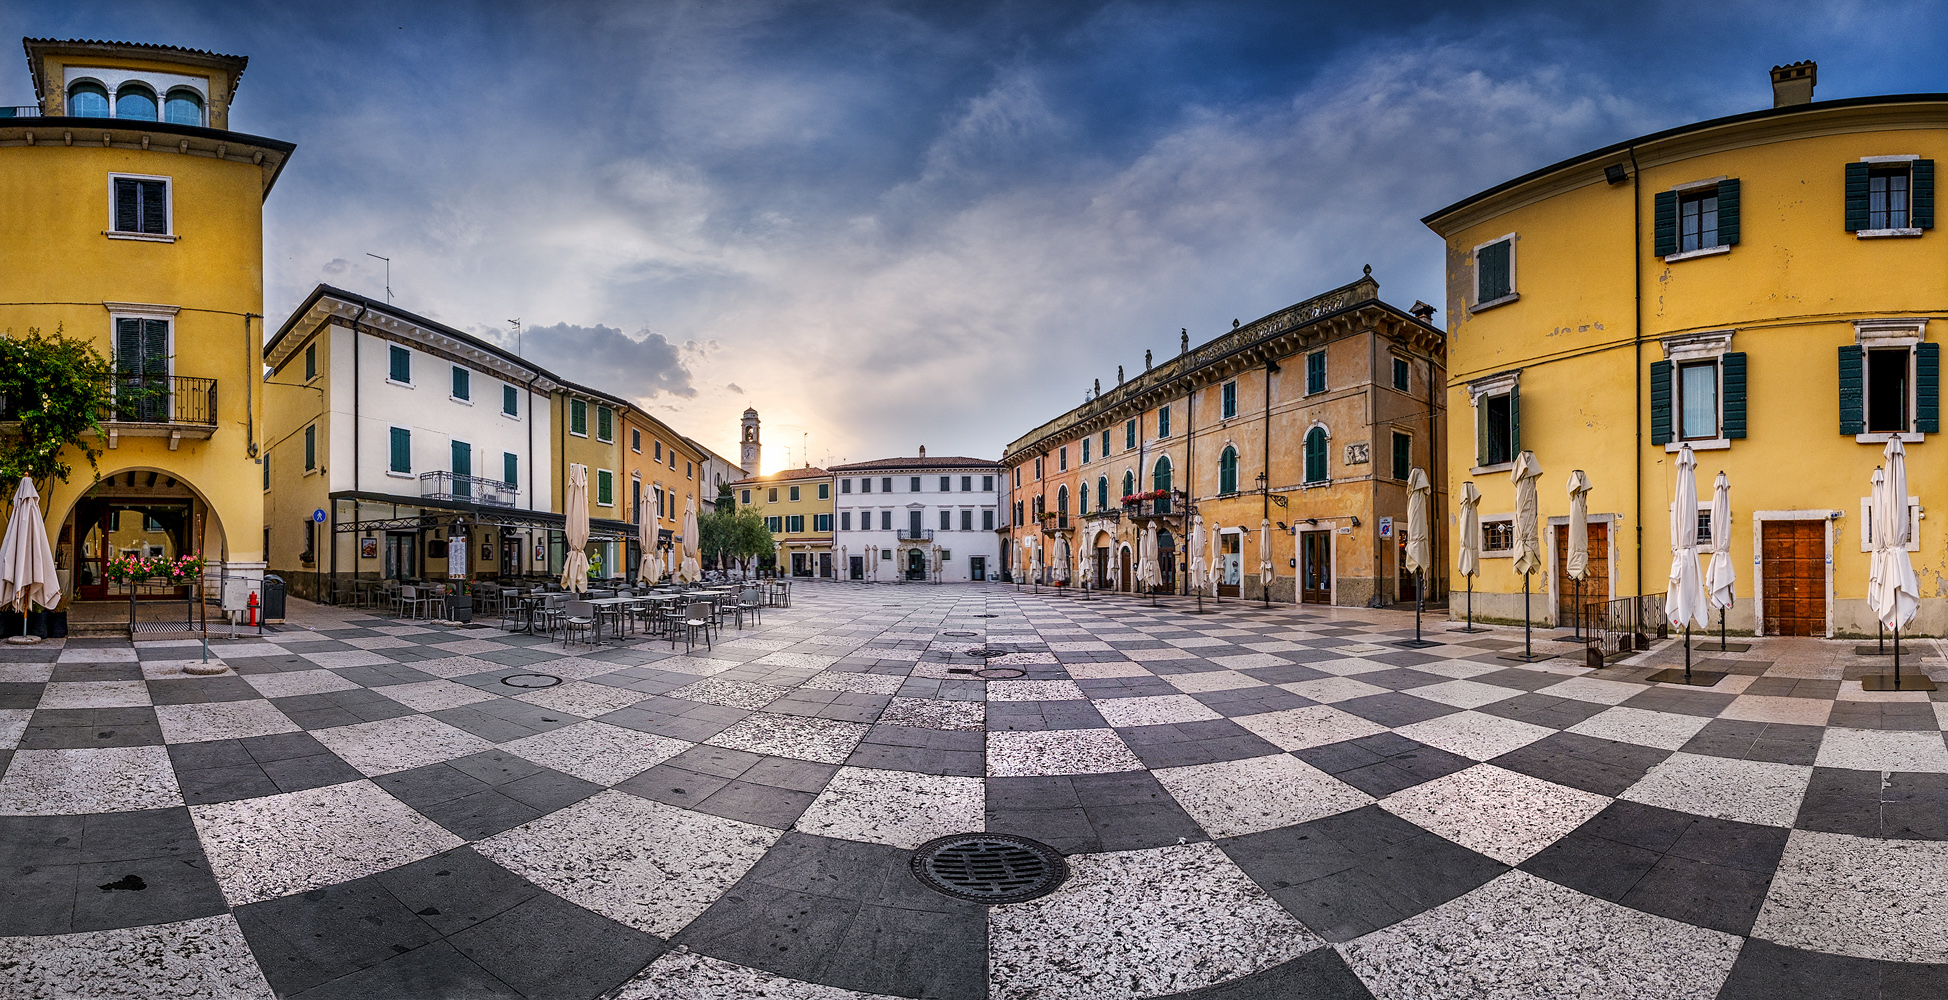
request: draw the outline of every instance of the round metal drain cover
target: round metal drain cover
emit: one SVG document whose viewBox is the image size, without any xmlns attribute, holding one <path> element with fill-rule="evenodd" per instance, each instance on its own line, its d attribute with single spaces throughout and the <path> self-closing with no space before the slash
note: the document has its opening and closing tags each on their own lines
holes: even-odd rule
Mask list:
<svg viewBox="0 0 1948 1000">
<path fill-rule="evenodd" d="M 520 688 L 547 688 L 561 684 L 563 679 L 557 676 L 537 673 L 526 673 L 510 675 L 501 679 L 501 683 L 505 685 Z"/>
<path fill-rule="evenodd" d="M 975 631 L 959 630 L 948 630 L 941 633 L 942 636 L 965 637 L 976 637 L 979 633 Z"/>
<path fill-rule="evenodd" d="M 991 658 L 1009 655 L 1013 650 L 988 646 L 970 648 L 966 651 L 966 655 L 981 658 Z"/>
<path fill-rule="evenodd" d="M 1068 868 L 1062 855 L 1053 848 L 1026 838 L 1007 834 L 983 833 L 955 835 L 932 840 L 913 852 L 910 870 L 922 884 L 949 897 L 989 904 L 1017 903 L 1053 893 L 1068 876 Z"/>
<path fill-rule="evenodd" d="M 973 670 L 974 676 L 984 679 L 1009 679 L 1025 677 L 1026 671 L 1020 668 L 1008 667 L 990 667 Z"/>
</svg>

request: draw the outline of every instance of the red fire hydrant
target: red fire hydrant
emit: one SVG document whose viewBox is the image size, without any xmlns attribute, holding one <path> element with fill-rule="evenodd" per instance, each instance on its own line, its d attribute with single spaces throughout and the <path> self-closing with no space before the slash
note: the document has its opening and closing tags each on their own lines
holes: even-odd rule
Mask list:
<svg viewBox="0 0 1948 1000">
<path fill-rule="evenodd" d="M 252 627 L 257 626 L 257 613 L 259 605 L 258 597 L 257 593 L 253 591 L 249 595 L 247 603 L 247 607 L 249 611 L 249 620 L 247 624 Z"/>
</svg>

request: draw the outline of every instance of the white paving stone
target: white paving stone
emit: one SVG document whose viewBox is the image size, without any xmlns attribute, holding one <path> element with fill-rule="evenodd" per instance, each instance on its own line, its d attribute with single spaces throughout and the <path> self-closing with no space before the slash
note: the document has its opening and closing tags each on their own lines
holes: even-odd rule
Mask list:
<svg viewBox="0 0 1948 1000">
<path fill-rule="evenodd" d="M 327 669 L 314 669 L 273 673 L 249 674 L 244 677 L 245 681 L 266 698 L 279 698 L 318 694 L 357 689 L 359 685 Z"/>
<path fill-rule="evenodd" d="M 494 748 L 494 743 L 428 716 L 410 715 L 396 718 L 313 731 L 314 738 L 368 777 L 441 762 Z"/>
<path fill-rule="evenodd" d="M 904 771 L 841 767 L 796 823 L 795 830 L 816 835 L 911 849 L 937 837 L 984 828 L 985 782 L 980 778 L 931 775 Z"/>
<path fill-rule="evenodd" d="M 1196 843 L 1149 850 L 1071 856 L 1071 877 L 1056 893 L 1024 903 L 989 909 L 989 995 L 996 1000 L 1112 1000 L 1183 992 L 1242 977 L 1307 953 L 1323 943 L 1260 889 L 1212 843 Z"/>
<path fill-rule="evenodd" d="M 0 750 L 13 750 L 21 739 L 33 713 L 31 709 L 0 709 Z"/>
<path fill-rule="evenodd" d="M 1608 705 L 1616 705 L 1644 693 L 1648 688 L 1644 685 L 1585 676 L 1570 678 L 1544 688 L 1538 689 L 1536 693 L 1550 696 Z"/>
<path fill-rule="evenodd" d="M 145 1000 L 273 1000 L 274 996 L 233 916 L 223 914 L 168 923 L 32 937 L 0 937 L 0 996 L 24 1000 L 139 997 Z"/>
<path fill-rule="evenodd" d="M 1374 798 L 1286 753 L 1262 757 L 1163 769 L 1151 773 L 1212 838 L 1231 837 L 1298 824 L 1371 804 Z"/>
<path fill-rule="evenodd" d="M 1478 761 L 1487 761 L 1554 734 L 1555 730 L 1534 724 L 1473 711 L 1464 711 L 1396 728 L 1394 733 Z"/>
<path fill-rule="evenodd" d="M 787 689 L 757 682 L 728 680 L 720 677 L 707 677 L 667 692 L 666 697 L 755 711 L 761 709 L 789 693 Z"/>
<path fill-rule="evenodd" d="M 1111 728 L 1054 731 L 988 732 L 987 737 L 987 772 L 990 777 L 1000 777 L 1110 773 L 1143 769 L 1143 764 Z"/>
<path fill-rule="evenodd" d="M 1381 807 L 1419 826 L 1505 864 L 1517 865 L 1574 830 L 1611 803 L 1608 797 L 1554 783 L 1487 764 L 1479 765 L 1399 791 L 1381 801 Z"/>
<path fill-rule="evenodd" d="M 662 763 L 694 745 L 684 741 L 587 720 L 574 725 L 508 742 L 501 748 L 530 761 L 601 785 L 614 785 Z"/>
<path fill-rule="evenodd" d="M 1474 709 L 1521 695 L 1521 691 L 1496 685 L 1460 679 L 1413 688 L 1412 696 L 1464 709 Z M 1415 670 L 1423 670 L 1418 665 Z"/>
<path fill-rule="evenodd" d="M 892 695 L 900 689 L 906 678 L 902 676 L 874 673 L 839 671 L 826 671 L 815 675 L 799 686 L 809 690 L 825 690 L 886 695 Z"/>
<path fill-rule="evenodd" d="M 894 1000 L 882 994 L 870 994 L 791 979 L 686 951 L 672 951 L 659 958 L 614 994 L 614 1000 L 796 1000 Z"/>
<path fill-rule="evenodd" d="M 1236 690 L 1246 688 L 1267 686 L 1264 682 L 1230 669 L 1164 675 L 1163 679 L 1186 694 Z M 1075 665 L 1070 665 L 1070 671 L 1073 676 Z"/>
<path fill-rule="evenodd" d="M 1026 702 L 1082 700 L 1086 697 L 1073 680 L 1047 680 L 1001 679 L 989 681 L 985 684 L 986 700 L 993 702 Z"/>
<path fill-rule="evenodd" d="M 46 684 L 39 704 L 40 709 L 86 709 L 149 706 L 151 702 L 146 684 L 141 680 L 117 680 L 113 681 L 56 682 Z"/>
<path fill-rule="evenodd" d="M 1185 723 L 1217 720 L 1224 717 L 1187 694 L 1177 694 L 1094 700 L 1093 705 L 1111 727 L 1129 727 Z"/>
<path fill-rule="evenodd" d="M 758 753 L 831 764 L 842 764 L 870 728 L 864 724 L 828 719 L 757 712 L 726 729 L 706 742 L 710 745 Z"/>
<path fill-rule="evenodd" d="M 1829 727 L 1825 733 L 1815 762 L 1816 766 L 1860 770 L 1948 773 L 1948 746 L 1940 731 L 1903 731 L 1859 730 Z"/>
<path fill-rule="evenodd" d="M 250 738 L 299 731 L 300 727 L 267 701 L 239 701 L 156 706 L 155 711 L 160 728 L 166 741 L 171 744 Z"/>
<path fill-rule="evenodd" d="M 631 706 L 646 699 L 647 695 L 636 691 L 583 680 L 566 680 L 561 684 L 516 695 L 517 700 L 551 710 L 585 718 L 593 718 Z M 551 664 L 536 668 L 552 673 Z"/>
<path fill-rule="evenodd" d="M 1327 705 L 1319 705 L 1239 717 L 1232 720 L 1283 750 L 1290 751 L 1316 747 L 1386 732 L 1388 728 Z"/>
<path fill-rule="evenodd" d="M 983 702 L 893 697 L 876 722 L 884 724 L 949 731 L 985 731 L 985 708 Z"/>
<path fill-rule="evenodd" d="M 1390 689 L 1364 682 L 1348 676 L 1329 676 L 1309 680 L 1277 684 L 1282 689 L 1320 703 L 1329 704 L 1368 696 L 1388 693 Z"/>
<path fill-rule="evenodd" d="M 79 663 L 93 664 L 106 663 L 132 663 L 138 661 L 138 652 L 131 646 L 126 647 L 101 647 L 89 648 L 67 647 L 62 649 L 55 662 L 66 664 Z"/>
<path fill-rule="evenodd" d="M 1941 873 L 1948 870 L 1948 842 L 1867 838 L 1795 829 L 1790 836 L 1751 934 L 1782 944 L 1814 951 L 1899 962 L 1948 963 L 1948 939 L 1941 930 L 1948 925 L 1948 894 L 1941 891 Z"/>
<path fill-rule="evenodd" d="M 1812 773 L 1812 767 L 1715 757 L 1678 752 L 1653 767 L 1619 798 L 1697 815 L 1771 826 L 1792 827 Z"/>
<path fill-rule="evenodd" d="M 1678 750 L 1710 722 L 1708 718 L 1637 709 L 1619 706 L 1610 708 L 1568 729 L 1572 733 L 1603 739 L 1668 750 Z"/>
<path fill-rule="evenodd" d="M 624 924 L 667 939 L 683 929 L 744 876 L 783 832 L 692 811 L 610 790 L 475 844 L 478 852 L 569 901 Z"/>
<path fill-rule="evenodd" d="M 374 691 L 419 712 L 431 712 L 494 700 L 497 695 L 445 679 L 409 683 L 376 687 Z M 415 662 L 414 667 L 418 668 L 423 665 Z"/>
<path fill-rule="evenodd" d="M 0 781 L 0 815 L 67 815 L 140 810 L 181 806 L 183 802 L 166 746 L 17 750 Z"/>
<path fill-rule="evenodd" d="M 367 781 L 359 780 L 295 792 L 189 807 L 213 874 L 232 907 L 333 885 L 407 864 L 460 845 L 463 841 Z"/>
</svg>

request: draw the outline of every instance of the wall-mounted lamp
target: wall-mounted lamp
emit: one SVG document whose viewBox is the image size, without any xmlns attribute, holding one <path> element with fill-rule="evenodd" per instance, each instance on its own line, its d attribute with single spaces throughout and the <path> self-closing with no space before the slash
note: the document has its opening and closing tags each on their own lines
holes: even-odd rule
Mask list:
<svg viewBox="0 0 1948 1000">
<path fill-rule="evenodd" d="M 1607 165 L 1603 171 L 1607 182 L 1613 185 L 1621 183 L 1627 179 L 1627 172 L 1621 163 Z"/>
<path fill-rule="evenodd" d="M 1318 524 L 1318 519 L 1315 517 L 1310 517 L 1305 520 L 1306 525 L 1315 526 Z"/>
<path fill-rule="evenodd" d="M 1350 517 L 1351 526 L 1355 528 L 1360 527 L 1360 519 L 1355 515 Z"/>
<path fill-rule="evenodd" d="M 1275 522 L 1280 531 L 1287 531 L 1292 530 L 1282 521 Z"/>
</svg>

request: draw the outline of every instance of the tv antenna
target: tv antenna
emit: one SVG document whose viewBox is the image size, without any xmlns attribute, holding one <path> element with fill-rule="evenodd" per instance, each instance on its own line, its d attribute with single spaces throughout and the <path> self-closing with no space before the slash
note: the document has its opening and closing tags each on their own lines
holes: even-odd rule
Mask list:
<svg viewBox="0 0 1948 1000">
<path fill-rule="evenodd" d="M 507 321 L 510 326 L 512 326 L 516 335 L 517 345 L 516 351 L 517 356 L 521 356 L 521 346 L 522 322 L 520 318 L 515 318 Z"/>
<path fill-rule="evenodd" d="M 385 262 L 385 294 L 388 305 L 390 305 L 392 297 L 392 291 L 390 287 L 389 274 L 389 270 L 390 258 L 367 252 L 366 255 Z"/>
</svg>

